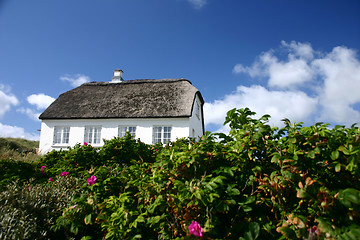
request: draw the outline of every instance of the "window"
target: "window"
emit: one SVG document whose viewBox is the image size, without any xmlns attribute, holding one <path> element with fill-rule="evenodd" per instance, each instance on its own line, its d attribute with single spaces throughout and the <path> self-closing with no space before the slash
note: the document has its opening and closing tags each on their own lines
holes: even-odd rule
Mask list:
<svg viewBox="0 0 360 240">
<path fill-rule="evenodd" d="M 54 144 L 67 144 L 69 143 L 69 139 L 70 127 L 66 127 L 62 126 L 63 127 L 55 126 L 54 131 L 53 145 Z"/>
<path fill-rule="evenodd" d="M 199 120 L 200 118 L 200 106 L 198 102 L 196 100 L 195 102 L 195 115 L 196 115 Z"/>
<path fill-rule="evenodd" d="M 170 141 L 171 141 L 171 127 L 167 126 L 156 126 L 154 127 L 153 128 L 153 143 L 161 143 L 165 144 Z"/>
<path fill-rule="evenodd" d="M 101 126 L 87 126 L 86 125 L 85 130 L 84 142 L 91 144 L 100 144 L 101 134 Z"/>
<path fill-rule="evenodd" d="M 124 137 L 127 131 L 128 132 L 133 136 L 134 139 L 135 137 L 136 127 L 134 126 L 119 126 L 118 131 L 118 136 L 120 137 Z"/>
</svg>

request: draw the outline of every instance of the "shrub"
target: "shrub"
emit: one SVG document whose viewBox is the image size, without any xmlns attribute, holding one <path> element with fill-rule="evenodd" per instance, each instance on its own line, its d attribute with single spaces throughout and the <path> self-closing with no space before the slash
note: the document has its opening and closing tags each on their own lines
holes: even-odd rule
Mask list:
<svg viewBox="0 0 360 240">
<path fill-rule="evenodd" d="M 55 178 L 54 181 L 42 184 L 33 184 L 32 182 L 21 184 L 15 182 L 9 185 L 8 188 L 0 193 L 0 239 L 64 239 L 68 237 L 62 232 L 55 233 L 49 229 L 56 221 L 56 220 L 69 205 L 74 196 L 81 193 L 79 186 L 79 180 L 72 176 Z"/>
<path fill-rule="evenodd" d="M 40 173 L 36 168 L 36 164 L 29 162 L 21 160 L 1 159 L 0 160 L 0 169 L 2 170 L 2 174 L 0 176 L 0 190 L 4 190 L 8 184 L 9 184 L 14 181 L 18 181 L 20 183 L 27 181 L 31 178 L 41 179 L 43 176 L 42 177 Z"/>
<path fill-rule="evenodd" d="M 157 148 L 144 143 L 139 140 L 136 140 L 131 137 L 133 137 L 128 131 L 125 136 L 126 137 L 120 138 L 114 138 L 110 140 L 104 140 L 104 145 L 99 152 L 99 156 L 102 162 L 111 165 L 116 164 L 129 165 L 132 160 L 139 160 L 147 162 L 153 162 L 155 158 L 156 152 L 160 147 L 159 145 Z"/>
<path fill-rule="evenodd" d="M 41 158 L 38 163 L 38 167 L 40 170 L 41 166 L 47 166 L 47 172 L 46 172 L 48 176 L 54 176 L 59 174 L 62 172 L 67 171 L 72 173 L 72 175 L 79 175 L 81 171 L 89 169 L 93 166 L 100 166 L 104 163 L 100 159 L 98 153 L 98 149 L 89 145 L 82 145 L 78 144 L 71 148 L 64 150 L 56 151 L 54 150 Z"/>
<path fill-rule="evenodd" d="M 267 123 L 270 116 L 265 115 L 258 119 L 252 117 L 255 113 L 246 108 L 229 110 L 225 123 L 231 127 L 229 135 L 207 133 L 197 141 L 193 139 L 180 139 L 165 146 L 152 146 L 141 143 L 128 136 L 107 141 L 102 148 L 96 149 L 90 146 L 77 146 L 69 151 L 53 152 L 46 155 L 38 165 L 38 169 L 45 164 L 44 176 L 54 176 L 66 171 L 72 176 L 77 176 L 77 183 L 75 188 L 68 186 L 68 191 L 73 193 L 73 201 L 67 203 L 52 229 L 68 238 L 99 239 L 197 239 L 197 234 L 207 239 L 360 239 L 360 174 L 359 170 L 360 148 L 360 129 L 354 126 L 347 128 L 340 126 L 329 128 L 328 124 L 318 123 L 309 127 L 303 127 L 301 123 L 292 123 L 284 118 L 285 127 L 281 128 L 270 127 Z M 33 212 L 29 216 L 37 215 Z M 24 206 L 18 209 L 28 208 Z"/>
</svg>

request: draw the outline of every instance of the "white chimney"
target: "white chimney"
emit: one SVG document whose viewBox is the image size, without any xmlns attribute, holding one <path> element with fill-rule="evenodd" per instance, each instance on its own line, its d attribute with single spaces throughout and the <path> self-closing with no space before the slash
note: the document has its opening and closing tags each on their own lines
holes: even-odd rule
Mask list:
<svg viewBox="0 0 360 240">
<path fill-rule="evenodd" d="M 115 70 L 114 71 L 114 76 L 112 77 L 112 81 L 110 82 L 115 83 L 119 83 L 123 81 L 123 80 L 122 76 L 123 72 L 121 69 L 117 69 Z"/>
</svg>

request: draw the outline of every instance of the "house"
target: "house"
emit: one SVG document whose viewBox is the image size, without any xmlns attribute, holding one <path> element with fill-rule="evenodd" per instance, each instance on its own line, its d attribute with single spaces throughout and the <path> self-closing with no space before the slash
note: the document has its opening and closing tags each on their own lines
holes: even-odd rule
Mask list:
<svg viewBox="0 0 360 240">
<path fill-rule="evenodd" d="M 78 143 L 82 144 L 86 142 L 94 146 L 103 146 L 103 139 L 110 139 L 124 136 L 126 132 L 130 132 L 137 139 L 149 144 L 158 143 L 166 143 L 170 141 L 174 141 L 178 138 L 188 137 L 197 138 L 204 134 L 203 106 L 204 101 L 200 92 L 192 84 L 188 79 L 166 79 L 122 80 L 122 70 L 115 70 L 113 79 L 108 82 L 96 82 L 86 83 L 76 88 L 62 94 L 40 115 L 41 125 L 39 152 L 43 154 L 53 150 L 65 149 Z"/>
</svg>

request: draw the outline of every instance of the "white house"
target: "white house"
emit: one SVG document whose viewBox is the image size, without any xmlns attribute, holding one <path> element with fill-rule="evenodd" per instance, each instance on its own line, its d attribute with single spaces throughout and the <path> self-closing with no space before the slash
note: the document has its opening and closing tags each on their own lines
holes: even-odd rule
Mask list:
<svg viewBox="0 0 360 240">
<path fill-rule="evenodd" d="M 42 121 L 39 150 L 40 154 L 44 154 L 54 149 L 65 149 L 78 143 L 82 144 L 86 142 L 94 146 L 103 146 L 103 139 L 111 139 L 115 137 L 122 137 L 127 131 L 147 144 L 160 143 L 165 143 L 169 141 L 174 141 L 178 138 L 189 137 L 197 138 L 204 134 L 203 106 L 204 102 L 200 92 L 195 88 L 189 80 L 183 79 L 170 79 L 122 80 L 122 70 L 115 70 L 113 79 L 109 82 L 96 82 L 86 83 L 59 96 L 39 117 Z"/>
</svg>

